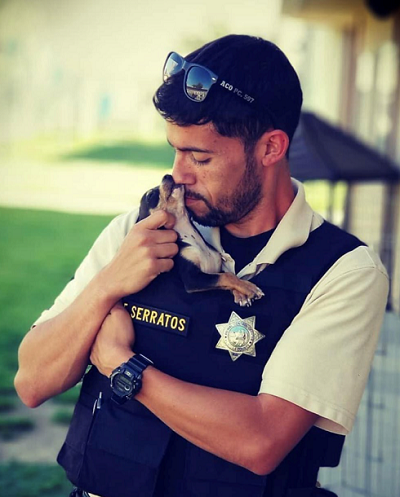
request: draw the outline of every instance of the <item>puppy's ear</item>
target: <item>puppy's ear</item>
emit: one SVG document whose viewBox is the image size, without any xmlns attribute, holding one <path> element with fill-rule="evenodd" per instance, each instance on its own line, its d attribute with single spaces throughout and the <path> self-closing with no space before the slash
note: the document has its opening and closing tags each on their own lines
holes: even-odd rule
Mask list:
<svg viewBox="0 0 400 497">
<path fill-rule="evenodd" d="M 145 193 L 142 198 L 140 204 L 138 221 L 144 219 L 149 216 L 152 209 L 156 208 L 159 202 L 159 187 L 155 187 Z"/>
</svg>

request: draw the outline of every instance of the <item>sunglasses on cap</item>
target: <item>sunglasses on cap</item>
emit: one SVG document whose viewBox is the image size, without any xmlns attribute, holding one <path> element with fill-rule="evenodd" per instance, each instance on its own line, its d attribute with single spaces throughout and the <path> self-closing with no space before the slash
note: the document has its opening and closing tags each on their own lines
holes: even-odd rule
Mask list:
<svg viewBox="0 0 400 497">
<path fill-rule="evenodd" d="M 205 100 L 211 87 L 219 80 L 218 76 L 206 67 L 198 64 L 188 62 L 181 56 L 175 52 L 171 52 L 166 59 L 163 70 L 163 79 L 166 83 L 169 78 L 183 70 L 185 71 L 185 75 L 183 83 L 183 87 L 186 97 L 195 102 L 201 102 Z M 251 104 L 256 101 L 254 98 L 226 81 L 222 80 L 219 84 L 220 86 L 241 98 L 245 101 Z"/>
</svg>

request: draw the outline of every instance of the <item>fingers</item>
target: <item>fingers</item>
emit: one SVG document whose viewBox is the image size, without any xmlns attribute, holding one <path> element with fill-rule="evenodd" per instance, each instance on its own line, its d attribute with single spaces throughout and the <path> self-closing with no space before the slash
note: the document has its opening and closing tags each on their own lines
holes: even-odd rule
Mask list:
<svg viewBox="0 0 400 497">
<path fill-rule="evenodd" d="M 165 244 L 166 243 L 175 243 L 178 237 L 177 233 L 174 230 L 170 229 L 166 229 L 164 230 L 160 230 L 150 231 L 150 233 L 147 233 L 147 236 L 150 236 L 155 243 Z"/>
<path fill-rule="evenodd" d="M 172 228 L 175 222 L 174 216 L 162 210 L 154 212 L 149 216 L 133 226 L 113 259 L 102 273 L 106 272 L 110 281 L 108 287 L 113 296 L 120 298 L 124 295 L 138 292 L 146 286 L 161 273 L 170 271 L 174 265 L 172 259 L 179 251 L 177 243 L 178 234 Z M 167 228 L 161 230 L 157 228 L 163 227 Z"/>
<path fill-rule="evenodd" d="M 173 256 L 178 252 L 177 246 L 175 244 L 171 244 L 171 248 L 166 247 L 168 246 L 161 245 L 152 249 L 149 253 L 148 257 L 145 258 L 141 264 L 141 269 L 144 273 L 148 275 L 150 281 L 156 277 L 161 273 L 170 271 L 173 268 L 174 264 Z"/>
<path fill-rule="evenodd" d="M 169 259 L 168 258 L 164 259 L 159 259 L 157 262 L 157 266 L 158 274 L 166 272 L 168 272 L 173 268 L 174 264 L 174 263 L 173 259 Z"/>
<path fill-rule="evenodd" d="M 172 258 L 178 253 L 179 249 L 176 243 L 165 243 L 163 244 L 158 244 L 158 245 L 154 247 L 154 256 L 158 259 L 168 258 Z"/>
<path fill-rule="evenodd" d="M 168 229 L 172 229 L 175 223 L 175 218 L 172 214 L 162 210 L 155 211 L 149 216 L 138 223 L 143 226 L 142 227 L 147 229 L 154 230 L 164 227 Z"/>
<path fill-rule="evenodd" d="M 147 244 L 146 240 L 150 239 L 155 243 L 170 243 L 176 242 L 178 236 L 176 232 L 172 229 L 175 223 L 175 218 L 171 213 L 160 210 L 154 212 L 148 217 L 144 219 L 132 227 L 131 232 L 137 241 L 139 236 L 141 240 Z M 161 231 L 160 227 L 166 228 Z"/>
</svg>

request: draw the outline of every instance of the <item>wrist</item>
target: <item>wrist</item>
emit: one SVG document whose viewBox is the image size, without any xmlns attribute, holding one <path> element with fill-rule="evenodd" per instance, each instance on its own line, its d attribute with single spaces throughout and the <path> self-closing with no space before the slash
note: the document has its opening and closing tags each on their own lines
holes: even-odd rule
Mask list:
<svg viewBox="0 0 400 497">
<path fill-rule="evenodd" d="M 87 287 L 90 287 L 95 300 L 97 301 L 99 305 L 107 310 L 107 312 L 119 301 L 120 297 L 117 292 L 113 291 L 111 281 L 107 273 L 104 268 L 96 274 Z"/>
<path fill-rule="evenodd" d="M 122 364 L 127 362 L 129 359 L 135 355 L 131 349 L 118 349 L 113 352 L 107 364 L 103 369 L 103 373 L 108 377 L 110 377 L 113 371 Z"/>
<path fill-rule="evenodd" d="M 153 362 L 145 356 L 141 354 L 135 354 L 129 358 L 129 360 L 114 369 L 110 377 L 110 385 L 113 392 L 111 399 L 120 405 L 134 398 L 141 391 L 142 385 L 142 376 L 147 367 L 153 365 Z"/>
<path fill-rule="evenodd" d="M 113 280 L 112 275 L 109 264 L 99 271 L 92 281 L 96 288 L 97 293 L 100 299 L 107 303 L 110 309 L 124 296 L 124 292 L 117 288 Z"/>
</svg>

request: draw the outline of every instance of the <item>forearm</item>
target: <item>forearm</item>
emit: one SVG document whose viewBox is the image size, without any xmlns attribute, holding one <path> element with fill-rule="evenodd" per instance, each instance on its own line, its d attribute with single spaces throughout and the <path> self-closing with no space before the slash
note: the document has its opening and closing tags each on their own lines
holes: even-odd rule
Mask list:
<svg viewBox="0 0 400 497">
<path fill-rule="evenodd" d="M 194 444 L 222 458 L 258 473 L 266 473 L 273 469 L 274 462 L 268 458 L 271 453 L 270 446 L 271 440 L 268 435 L 268 425 L 264 422 L 263 407 L 257 397 L 229 391 L 206 387 L 180 381 L 153 368 L 148 368 L 144 374 L 143 387 L 136 399 L 143 404 L 172 429 Z"/>
<path fill-rule="evenodd" d="M 68 389 L 77 383 L 83 374 L 87 365 L 91 347 L 101 324 L 118 297 L 107 292 L 106 275 L 101 271 L 87 286 L 69 307 L 57 316 L 36 326 L 29 331 L 21 343 L 19 350 L 19 368 L 15 380 L 15 386 L 18 393 L 24 403 L 31 407 L 36 407 L 49 398 Z"/>
<path fill-rule="evenodd" d="M 276 426 L 282 416 L 282 409 L 290 408 L 290 403 L 277 398 L 278 406 L 274 401 L 272 396 L 263 395 L 255 396 L 198 385 L 179 380 L 150 366 L 144 371 L 142 389 L 134 398 L 145 406 L 174 431 L 194 444 L 222 458 L 260 474 L 265 474 L 273 470 L 287 452 L 288 444 L 280 439 L 282 431 Z M 91 357 L 98 370 L 108 378 L 114 369 L 133 355 L 130 347 L 121 345 L 116 347 L 110 347 L 112 341 L 103 342 L 117 329 L 117 337 L 121 336 L 119 330 L 124 329 L 123 322 L 112 321 L 113 316 L 108 316 L 96 340 Z M 290 430 L 286 430 L 284 434 L 290 436 L 289 449 L 302 437 L 294 438 Z"/>
</svg>

